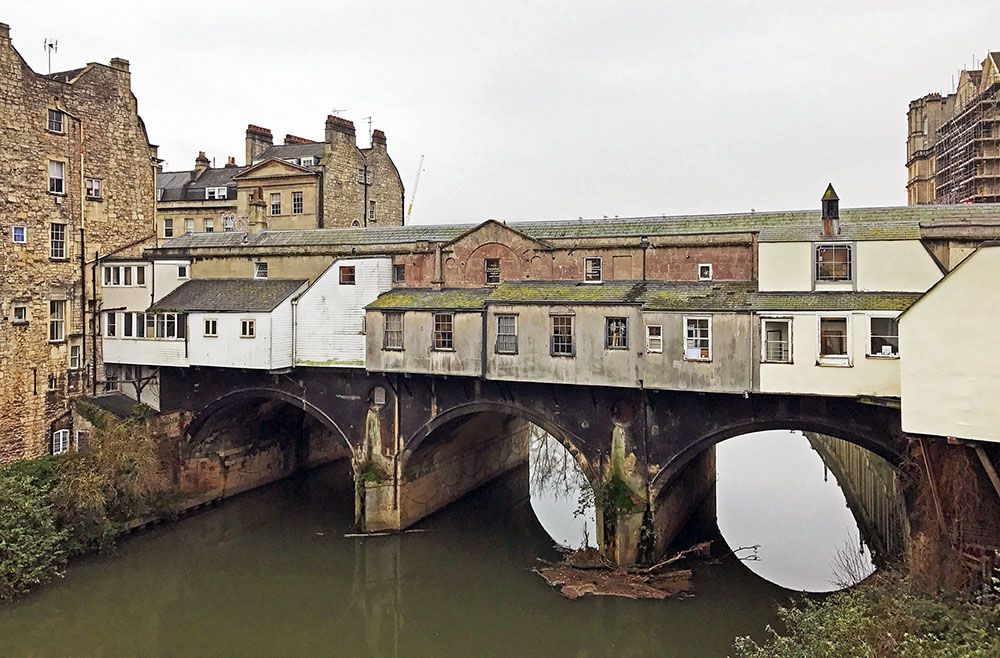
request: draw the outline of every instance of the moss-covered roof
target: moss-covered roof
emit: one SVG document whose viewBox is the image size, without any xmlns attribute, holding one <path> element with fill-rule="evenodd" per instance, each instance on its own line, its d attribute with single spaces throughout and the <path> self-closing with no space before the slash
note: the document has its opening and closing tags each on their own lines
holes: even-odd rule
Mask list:
<svg viewBox="0 0 1000 658">
<path fill-rule="evenodd" d="M 376 310 L 478 310 L 483 308 L 484 302 L 490 293 L 491 289 L 445 289 L 440 291 L 431 289 L 399 288 L 387 292 L 381 295 L 365 308 Z"/>
<path fill-rule="evenodd" d="M 920 293 L 872 292 L 759 292 L 752 282 L 666 282 L 610 281 L 599 284 L 558 281 L 507 282 L 493 289 L 450 290 L 398 289 L 383 294 L 366 308 L 374 310 L 478 310 L 489 304 L 517 304 L 538 305 L 561 304 L 594 305 L 634 305 L 648 311 L 843 311 L 860 310 L 883 311 L 904 311 L 920 297 Z"/>
<path fill-rule="evenodd" d="M 756 233 L 762 242 L 810 241 L 823 239 L 820 208 L 814 210 L 640 217 L 507 222 L 507 226 L 537 240 L 554 242 L 588 238 L 604 239 L 739 233 Z M 186 234 L 165 241 L 157 252 L 184 252 L 191 249 L 246 248 L 262 251 L 274 249 L 315 247 L 344 248 L 355 246 L 371 247 L 409 244 L 419 242 L 448 242 L 476 228 L 479 224 L 463 224 L 380 226 L 376 227 L 296 230 L 271 230 L 253 234 L 230 232 Z M 921 237 L 921 226 L 928 230 L 936 226 L 1000 225 L 1000 203 L 840 209 L 841 240 L 888 240 L 917 239 Z"/>
</svg>

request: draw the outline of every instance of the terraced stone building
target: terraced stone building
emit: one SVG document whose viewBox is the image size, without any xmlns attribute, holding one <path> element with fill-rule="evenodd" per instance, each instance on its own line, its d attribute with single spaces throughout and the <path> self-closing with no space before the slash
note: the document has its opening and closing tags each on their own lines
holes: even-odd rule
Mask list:
<svg viewBox="0 0 1000 658">
<path fill-rule="evenodd" d="M 9 26 L 0 22 L 0 239 L 0 418 L 0 463 L 70 449 L 78 442 L 71 426 L 69 403 L 73 397 L 92 390 L 101 373 L 100 342 L 94 335 L 94 319 L 100 308 L 99 294 L 92 277 L 96 256 L 138 254 L 154 235 L 156 147 L 150 144 L 131 89 L 129 62 L 115 57 L 109 64 L 90 63 L 80 68 L 46 75 L 33 71 L 12 44 Z M 129 286 L 144 284 L 129 279 Z"/>
</svg>

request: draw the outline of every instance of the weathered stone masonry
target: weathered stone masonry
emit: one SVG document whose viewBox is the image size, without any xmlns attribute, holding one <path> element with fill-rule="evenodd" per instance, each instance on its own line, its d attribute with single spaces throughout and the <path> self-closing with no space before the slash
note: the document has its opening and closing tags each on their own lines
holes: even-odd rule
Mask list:
<svg viewBox="0 0 1000 658">
<path fill-rule="evenodd" d="M 90 266 L 96 253 L 138 254 L 154 227 L 154 146 L 150 146 L 130 85 L 129 62 L 116 58 L 108 65 L 91 63 L 79 69 L 48 75 L 36 74 L 13 47 L 8 25 L 0 23 L 0 248 L 0 428 L 0 464 L 49 452 L 52 429 L 70 427 L 69 399 L 90 389 L 93 358 Z M 49 302 L 65 302 L 64 340 L 49 341 Z M 49 161 L 62 162 L 65 169 L 63 194 L 49 193 Z M 65 224 L 65 258 L 52 258 L 50 242 L 52 224 Z M 87 177 L 101 180 L 100 198 L 88 198 L 84 188 Z M 62 131 L 48 129 L 49 109 L 61 112 Z M 26 305 L 27 322 L 14 322 L 14 306 Z M 25 243 L 13 243 L 13 227 L 24 227 Z M 70 358 L 79 349 L 79 360 Z M 81 269 L 81 255 L 88 263 Z"/>
</svg>

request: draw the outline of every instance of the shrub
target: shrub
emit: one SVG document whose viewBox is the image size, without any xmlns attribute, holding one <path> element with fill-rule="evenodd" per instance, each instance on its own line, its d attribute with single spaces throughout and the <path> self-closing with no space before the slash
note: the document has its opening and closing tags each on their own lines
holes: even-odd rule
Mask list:
<svg viewBox="0 0 1000 658">
<path fill-rule="evenodd" d="M 32 587 L 62 574 L 66 559 L 65 546 L 66 532 L 57 528 L 55 515 L 47 497 L 47 489 L 34 482 L 30 477 L 22 473 L 5 473 L 0 479 L 0 600 L 7 600 L 25 593 Z"/>
<path fill-rule="evenodd" d="M 979 603 L 966 596 L 934 597 L 917 592 L 906 577 L 890 572 L 875 575 L 857 586 L 830 596 L 820 601 L 804 599 L 797 606 L 779 609 L 779 618 L 786 630 L 782 634 L 769 627 L 767 639 L 762 645 L 746 637 L 736 639 L 735 647 L 738 655 L 750 658 L 777 657 L 793 657 L 839 658 L 843 656 L 874 657 L 914 656 L 927 657 L 990 657 L 1000 655 L 1000 609 L 994 604 Z"/>
</svg>

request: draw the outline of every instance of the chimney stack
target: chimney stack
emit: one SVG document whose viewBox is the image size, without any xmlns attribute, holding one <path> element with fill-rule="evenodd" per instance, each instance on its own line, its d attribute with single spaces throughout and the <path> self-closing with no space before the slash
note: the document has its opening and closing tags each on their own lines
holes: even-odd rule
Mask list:
<svg viewBox="0 0 1000 658">
<path fill-rule="evenodd" d="M 284 145 L 295 144 L 312 144 L 317 143 L 313 140 L 309 139 L 290 134 L 286 134 L 284 138 Z"/>
<path fill-rule="evenodd" d="M 10 29 L 8 24 L 4 23 L 0 23 L 0 38 L 10 39 Z"/>
<path fill-rule="evenodd" d="M 250 166 L 256 158 L 268 148 L 273 145 L 273 136 L 269 129 L 251 124 L 247 126 L 246 135 L 246 158 L 245 165 Z"/>
<path fill-rule="evenodd" d="M 229 156 L 227 160 L 227 162 L 225 166 L 228 168 L 235 167 L 237 166 L 234 156 Z"/>
<path fill-rule="evenodd" d="M 205 151 L 199 151 L 198 156 L 195 161 L 195 178 L 199 177 L 203 171 L 209 168 L 210 162 L 206 155 Z"/>
<path fill-rule="evenodd" d="M 379 129 L 374 129 L 372 133 L 371 141 L 372 147 L 377 147 L 383 150 L 387 149 L 387 142 L 385 133 Z"/>
<path fill-rule="evenodd" d="M 356 134 L 353 122 L 333 115 L 328 115 L 325 126 L 325 142 L 331 144 L 341 136 L 349 140 L 351 146 L 356 146 Z"/>
<path fill-rule="evenodd" d="M 822 233 L 824 237 L 830 237 L 840 235 L 839 210 L 839 197 L 830 183 L 821 199 L 822 217 Z"/>
<path fill-rule="evenodd" d="M 130 64 L 128 60 L 121 58 L 115 57 L 110 60 L 110 67 L 123 72 L 128 73 L 130 69 Z"/>
</svg>

